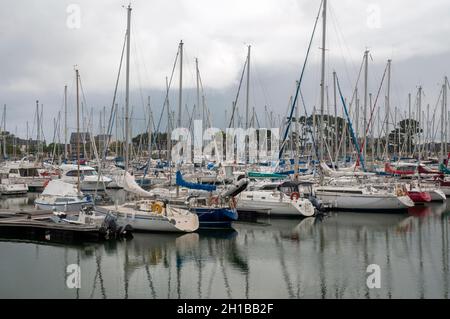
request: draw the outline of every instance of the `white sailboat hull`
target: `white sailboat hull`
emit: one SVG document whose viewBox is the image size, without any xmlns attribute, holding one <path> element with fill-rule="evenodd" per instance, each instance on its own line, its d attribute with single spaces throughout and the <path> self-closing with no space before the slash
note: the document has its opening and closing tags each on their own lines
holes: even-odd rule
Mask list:
<svg viewBox="0 0 450 319">
<path fill-rule="evenodd" d="M 431 200 L 434 201 L 445 201 L 446 199 L 446 195 L 442 189 L 437 189 L 433 190 L 430 190 L 429 192 L 431 196 Z"/>
<path fill-rule="evenodd" d="M 72 211 L 79 211 L 84 206 L 82 205 L 92 204 L 92 202 L 83 201 L 81 202 L 56 203 L 47 203 L 47 202 L 36 199 L 35 202 L 35 207 L 42 210 L 55 211 L 61 211 L 65 212 Z"/>
<path fill-rule="evenodd" d="M 314 207 L 310 201 L 306 199 L 291 199 L 284 194 L 284 197 L 274 196 L 269 192 L 244 192 L 239 195 L 237 202 L 237 209 L 243 211 L 249 211 L 261 213 L 266 213 L 271 215 L 294 216 L 313 216 L 315 212 Z"/>
<path fill-rule="evenodd" d="M 135 231 L 158 232 L 192 232 L 198 229 L 199 223 L 197 215 L 193 214 L 178 216 L 167 216 L 160 214 L 147 213 L 121 207 L 116 208 L 115 206 L 106 206 L 102 207 L 96 207 L 96 212 L 105 215 L 110 211 L 117 215 L 118 219 L 131 226 Z"/>
<path fill-rule="evenodd" d="M 408 196 L 397 196 L 385 194 L 379 194 L 375 195 L 367 194 L 345 194 L 337 192 L 336 193 L 327 191 L 327 192 L 316 191 L 316 196 L 325 203 L 330 205 L 333 209 L 342 209 L 364 211 L 362 210 L 372 211 L 376 210 L 380 211 L 387 210 L 402 210 L 414 206 L 414 204 Z"/>
</svg>

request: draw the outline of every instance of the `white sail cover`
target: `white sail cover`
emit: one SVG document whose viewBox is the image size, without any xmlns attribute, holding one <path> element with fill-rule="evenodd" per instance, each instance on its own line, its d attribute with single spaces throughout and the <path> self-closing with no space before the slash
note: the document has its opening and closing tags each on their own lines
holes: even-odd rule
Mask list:
<svg viewBox="0 0 450 319">
<path fill-rule="evenodd" d="M 114 171 L 113 179 L 117 184 L 120 188 L 121 187 L 127 191 L 143 197 L 150 197 L 154 196 L 154 193 L 146 191 L 139 186 L 135 180 L 134 176 L 133 176 L 129 173 L 122 170 L 121 171 L 115 172 Z"/>
<path fill-rule="evenodd" d="M 50 180 L 49 182 L 42 193 L 42 195 L 61 196 L 78 196 L 77 188 L 76 185 L 61 181 L 62 180 Z"/>
<path fill-rule="evenodd" d="M 353 167 L 343 168 L 339 170 L 334 170 L 329 167 L 325 163 L 321 162 L 320 165 L 322 172 L 325 176 L 332 177 L 354 176 L 370 176 L 375 175 L 375 173 L 361 172 L 356 169 L 356 165 L 351 166 Z"/>
</svg>

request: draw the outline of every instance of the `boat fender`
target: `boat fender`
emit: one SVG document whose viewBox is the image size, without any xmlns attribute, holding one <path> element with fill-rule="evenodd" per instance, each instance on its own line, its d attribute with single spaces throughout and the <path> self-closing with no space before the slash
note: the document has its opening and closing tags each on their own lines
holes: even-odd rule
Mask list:
<svg viewBox="0 0 450 319">
<path fill-rule="evenodd" d="M 298 200 L 300 198 L 300 194 L 298 192 L 294 192 L 290 195 L 290 199 L 293 200 Z"/>
</svg>

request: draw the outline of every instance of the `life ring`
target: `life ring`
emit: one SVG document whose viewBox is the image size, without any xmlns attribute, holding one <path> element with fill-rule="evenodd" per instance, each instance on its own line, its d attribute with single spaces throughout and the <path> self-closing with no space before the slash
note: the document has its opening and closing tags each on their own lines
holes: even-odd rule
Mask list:
<svg viewBox="0 0 450 319">
<path fill-rule="evenodd" d="M 300 198 L 300 194 L 298 192 L 294 192 L 290 195 L 290 199 L 293 200 L 294 200 L 294 197 L 296 201 L 297 200 Z"/>
<path fill-rule="evenodd" d="M 153 203 L 151 207 L 152 211 L 153 212 L 157 214 L 162 214 L 163 210 L 163 208 L 161 204 L 156 202 L 154 203 Z"/>
</svg>

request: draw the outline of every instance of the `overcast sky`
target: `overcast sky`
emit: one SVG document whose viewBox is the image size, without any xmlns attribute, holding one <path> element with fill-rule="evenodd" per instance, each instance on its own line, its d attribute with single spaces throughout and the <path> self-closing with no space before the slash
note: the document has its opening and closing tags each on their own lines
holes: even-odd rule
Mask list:
<svg viewBox="0 0 450 319">
<path fill-rule="evenodd" d="M 252 45 L 251 68 L 250 105 L 256 109 L 261 126 L 265 126 L 265 106 L 281 116 L 285 115 L 289 98 L 294 92 L 295 82 L 299 76 L 320 1 L 292 0 L 140 0 L 132 2 L 132 19 L 130 83 L 134 133 L 144 128 L 143 111 L 149 94 L 156 122 L 160 115 L 165 92 L 165 77 L 170 76 L 179 41 L 184 41 L 184 87 L 183 102 L 191 110 L 196 101 L 195 88 L 195 60 L 197 56 L 207 104 L 217 127 L 224 127 L 225 109 L 229 117 L 247 52 L 247 45 Z M 75 112 L 74 65 L 78 65 L 88 108 L 94 108 L 94 124 L 97 129 L 99 111 L 105 107 L 110 109 L 126 25 L 126 2 L 111 0 L 79 1 L 44 0 L 34 1 L 16 0 L 4 5 L 0 13 L 0 60 L 1 65 L 0 88 L 0 103 L 8 105 L 6 129 L 25 138 L 27 120 L 32 131 L 36 99 L 44 105 L 45 137 L 50 142 L 53 134 L 53 120 L 62 109 L 64 84 L 69 87 L 69 130 L 75 129 Z M 415 93 L 419 85 L 424 86 L 424 103 L 434 108 L 444 76 L 450 74 L 450 2 L 445 0 L 422 1 L 418 0 L 374 1 L 328 0 L 326 81 L 331 90 L 333 69 L 338 73 L 345 95 L 349 96 L 356 80 L 364 51 L 367 47 L 371 52 L 369 90 L 376 94 L 387 59 L 392 59 L 392 105 L 406 111 L 408 92 Z M 319 104 L 321 23 L 319 24 L 302 86 L 308 111 Z M 170 102 L 173 110 L 177 109 L 178 97 L 178 70 L 171 91 Z M 124 80 L 122 75 L 118 95 L 118 104 L 124 105 Z M 238 103 L 242 114 L 244 106 L 245 86 Z M 186 112 L 183 106 L 183 117 L 186 122 Z"/>
</svg>

